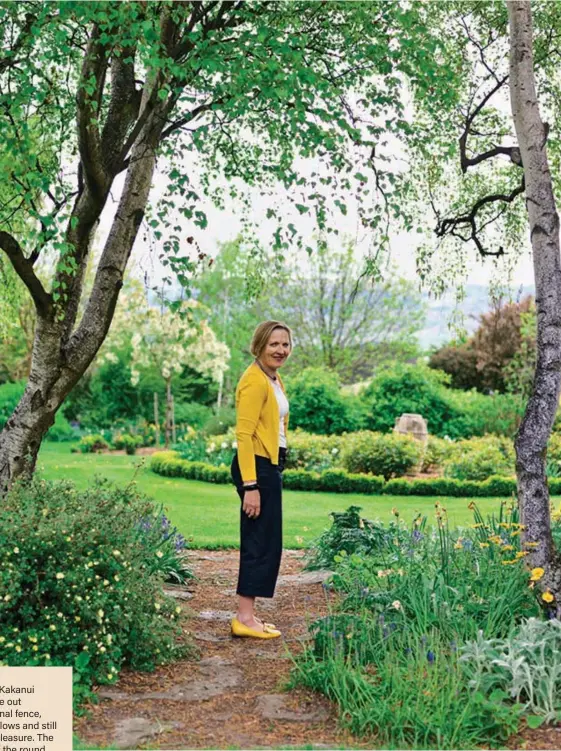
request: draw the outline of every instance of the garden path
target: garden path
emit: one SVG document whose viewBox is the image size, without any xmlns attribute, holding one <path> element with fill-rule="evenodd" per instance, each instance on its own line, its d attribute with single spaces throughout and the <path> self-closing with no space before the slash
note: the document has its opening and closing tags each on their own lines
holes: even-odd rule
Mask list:
<svg viewBox="0 0 561 751">
<path fill-rule="evenodd" d="M 260 615 L 280 626 L 283 639 L 267 641 L 232 639 L 229 634 L 229 623 L 235 603 L 235 583 L 237 575 L 237 551 L 191 551 L 189 557 L 198 580 L 183 588 L 169 588 L 190 617 L 185 626 L 200 653 L 200 661 L 185 660 L 157 669 L 154 673 L 124 672 L 116 685 L 99 691 L 100 703 L 92 706 L 87 716 L 75 720 L 75 732 L 85 744 L 115 748 L 209 749 L 283 747 L 347 748 L 361 744 L 337 727 L 335 708 L 322 696 L 306 690 L 283 691 L 292 664 L 287 651 L 298 652 L 307 636 L 307 623 L 327 612 L 329 595 L 320 585 L 326 574 L 302 572 L 302 551 L 284 551 L 275 599 L 258 601 Z"/>
<path fill-rule="evenodd" d="M 283 639 L 262 642 L 230 638 L 229 623 L 235 603 L 234 587 L 237 574 L 237 551 L 201 551 L 190 552 L 190 560 L 198 580 L 185 587 L 168 588 L 190 617 L 185 623 L 186 636 L 197 645 L 199 660 L 182 660 L 149 673 L 124 671 L 117 685 L 99 691 L 100 703 L 91 706 L 86 716 L 75 719 L 74 731 L 89 748 L 233 749 L 282 748 L 334 749 L 339 748 L 375 748 L 375 739 L 358 739 L 338 728 L 335 707 L 321 695 L 302 689 L 283 691 L 292 664 L 288 652 L 298 653 L 307 637 L 307 623 L 328 612 L 330 595 L 320 585 L 326 574 L 302 572 L 303 551 L 285 551 L 275 599 L 259 601 L 261 615 L 277 624 L 283 632 Z M 528 729 L 507 744 L 510 749 L 561 749 L 561 727 L 551 727 Z"/>
</svg>

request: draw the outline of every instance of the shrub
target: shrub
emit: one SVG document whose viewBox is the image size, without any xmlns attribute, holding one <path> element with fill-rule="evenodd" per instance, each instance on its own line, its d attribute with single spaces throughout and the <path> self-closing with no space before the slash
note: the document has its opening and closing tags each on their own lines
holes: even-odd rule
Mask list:
<svg viewBox="0 0 561 751">
<path fill-rule="evenodd" d="M 448 434 L 452 437 L 465 438 L 490 434 L 507 436 L 513 438 L 520 424 L 526 403 L 517 395 L 508 393 L 502 394 L 485 395 L 473 390 L 467 392 L 456 390 L 449 390 L 447 395 L 448 401 L 461 413 L 461 418 Z"/>
<path fill-rule="evenodd" d="M 207 406 L 193 402 L 189 403 L 175 403 L 175 420 L 176 424 L 187 424 L 196 429 L 200 429 L 213 416 L 212 409 Z"/>
<path fill-rule="evenodd" d="M 5 383 L 0 385 L 0 429 L 2 429 L 7 421 L 9 419 L 23 395 L 25 388 L 25 382 L 16 382 L 14 383 Z"/>
<path fill-rule="evenodd" d="M 115 683 L 123 665 L 138 669 L 152 669 L 177 654 L 176 640 L 178 635 L 176 604 L 162 593 L 161 584 L 163 575 L 156 552 L 163 547 L 161 530 L 141 530 L 139 521 L 157 515 L 151 502 L 137 491 L 133 483 L 119 488 L 100 480 L 83 491 L 68 482 L 48 482 L 35 478 L 31 483 L 15 485 L 0 508 L 0 637 L 0 662 L 11 666 L 30 665 L 61 665 L 74 667 L 74 696 L 78 702 L 87 695 L 92 684 Z"/>
<path fill-rule="evenodd" d="M 230 428 L 234 427 L 236 423 L 236 417 L 235 408 L 231 407 L 223 407 L 209 416 L 201 428 L 204 435 L 209 436 L 219 435 L 222 434 Z"/>
<path fill-rule="evenodd" d="M 382 370 L 371 382 L 364 392 L 362 398 L 369 408 L 367 427 L 372 430 L 385 432 L 394 427 L 396 419 L 404 413 L 420 413 L 427 421 L 429 433 L 443 437 L 447 435 L 452 438 L 460 437 L 464 434 L 457 424 L 462 418 L 461 412 L 449 400 L 449 390 L 445 386 L 449 378 L 439 371 L 431 370 L 427 366 L 415 365 L 400 365 L 394 368 Z"/>
<path fill-rule="evenodd" d="M 348 435 L 342 455 L 342 464 L 349 472 L 368 473 L 380 475 L 387 479 L 396 475 L 403 475 L 417 464 L 421 456 L 422 450 L 422 445 L 411 437 L 398 434 L 389 434 L 385 435 L 364 431 Z"/>
<path fill-rule="evenodd" d="M 341 461 L 341 451 L 347 436 L 330 435 L 326 436 L 307 433 L 298 429 L 290 433 L 290 443 L 286 467 L 290 469 L 305 469 L 309 471 L 319 471 L 340 465 Z"/>
<path fill-rule="evenodd" d="M 94 453 L 109 449 L 109 443 L 100 433 L 83 436 L 77 445 L 76 450 L 82 453 Z"/>
<path fill-rule="evenodd" d="M 69 423 L 60 410 L 55 414 L 55 422 L 47 432 L 45 436 L 46 440 L 54 442 L 63 442 L 74 441 L 79 437 L 79 433 Z"/>
<path fill-rule="evenodd" d="M 449 439 L 443 439 L 429 434 L 428 440 L 424 448 L 420 464 L 420 471 L 425 472 L 429 472 L 432 470 L 441 470 L 446 462 L 453 455 L 455 448 L 455 444 Z"/>
<path fill-rule="evenodd" d="M 458 442 L 455 446 L 453 454 L 444 464 L 444 472 L 446 476 L 462 480 L 484 480 L 493 475 L 501 475 L 506 476 L 514 474 L 514 452 L 512 443 L 506 439 L 494 436 L 487 436 L 483 438 L 475 438 Z"/>
<path fill-rule="evenodd" d="M 339 379 L 336 373 L 320 368 L 306 368 L 298 375 L 287 380 L 287 390 L 290 403 L 290 424 L 292 428 L 299 428 L 310 433 L 329 435 L 355 431 L 364 426 L 365 408 L 357 397 L 341 394 Z"/>
<path fill-rule="evenodd" d="M 118 433 L 113 438 L 112 442 L 115 449 L 120 450 L 125 450 L 128 455 L 133 455 L 136 453 L 136 449 L 142 444 L 142 438 L 138 436 L 134 436 L 127 433 Z"/>
<path fill-rule="evenodd" d="M 285 488 L 294 490 L 348 493 L 361 493 L 372 495 L 446 496 L 464 498 L 489 497 L 507 497 L 516 493 L 516 479 L 506 477 L 491 477 L 482 482 L 439 477 L 424 479 L 395 478 L 387 481 L 382 477 L 366 474 L 350 474 L 343 470 L 327 470 L 322 473 L 288 469 L 283 472 L 283 483 Z M 203 462 L 188 461 L 179 457 L 178 453 L 173 451 L 154 453 L 151 459 L 150 470 L 163 476 L 176 477 L 226 484 L 231 482 L 230 471 L 225 465 L 217 467 Z M 551 495 L 561 494 L 561 479 L 552 479 L 549 483 Z"/>
</svg>

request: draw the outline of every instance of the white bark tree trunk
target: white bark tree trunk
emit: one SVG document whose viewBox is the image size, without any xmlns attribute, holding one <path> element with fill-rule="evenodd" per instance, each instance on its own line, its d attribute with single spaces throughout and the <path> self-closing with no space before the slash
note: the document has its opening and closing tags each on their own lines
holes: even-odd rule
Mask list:
<svg viewBox="0 0 561 751">
<path fill-rule="evenodd" d="M 542 582 L 555 596 L 558 609 L 561 602 L 561 569 L 551 536 L 550 503 L 546 474 L 546 450 L 558 405 L 561 385 L 561 270 L 558 216 L 546 151 L 547 130 L 541 118 L 536 92 L 533 65 L 533 36 L 531 6 L 529 0 L 510 0 L 507 4 L 510 27 L 510 89 L 512 113 L 523 165 L 535 278 L 537 317 L 537 362 L 533 388 L 516 440 L 518 495 L 523 531 L 523 543 L 532 543 L 528 560 L 532 566 L 545 568 L 546 573 Z"/>
</svg>

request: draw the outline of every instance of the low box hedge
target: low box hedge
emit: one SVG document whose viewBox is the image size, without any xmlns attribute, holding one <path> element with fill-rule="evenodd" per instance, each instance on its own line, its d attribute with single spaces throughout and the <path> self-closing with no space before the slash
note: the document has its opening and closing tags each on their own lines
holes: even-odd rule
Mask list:
<svg viewBox="0 0 561 751">
<path fill-rule="evenodd" d="M 372 495 L 435 496 L 466 497 L 508 497 L 516 493 L 516 478 L 493 476 L 484 481 L 471 481 L 440 477 L 421 479 L 396 478 L 385 481 L 383 477 L 365 474 L 351 474 L 343 470 L 326 470 L 321 473 L 302 470 L 288 469 L 283 473 L 283 484 L 286 489 L 340 493 L 356 493 Z M 229 467 L 221 466 L 217 467 L 209 464 L 181 459 L 175 451 L 166 451 L 153 454 L 150 467 L 152 471 L 163 476 L 184 478 L 219 484 L 227 484 L 231 482 Z M 551 478 L 548 483 L 552 495 L 561 495 L 561 478 Z"/>
</svg>

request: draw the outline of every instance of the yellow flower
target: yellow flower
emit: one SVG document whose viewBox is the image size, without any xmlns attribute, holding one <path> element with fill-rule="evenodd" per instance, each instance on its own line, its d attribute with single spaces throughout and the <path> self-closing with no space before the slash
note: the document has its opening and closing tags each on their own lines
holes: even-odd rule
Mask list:
<svg viewBox="0 0 561 751">
<path fill-rule="evenodd" d="M 162 558 L 163 556 L 163 555 L 162 551 L 158 551 L 157 550 L 156 555 L 158 558 Z"/>
<path fill-rule="evenodd" d="M 476 507 L 474 502 L 470 502 L 468 505 L 468 509 L 472 511 L 475 510 Z"/>
<path fill-rule="evenodd" d="M 552 593 L 548 590 L 542 594 L 542 600 L 543 600 L 547 603 L 551 603 L 555 599 Z"/>
<path fill-rule="evenodd" d="M 518 551 L 516 554 L 516 558 L 520 559 L 521 558 L 526 556 L 529 555 L 528 551 Z"/>
<path fill-rule="evenodd" d="M 471 528 L 476 529 L 482 528 L 484 525 L 481 523 L 477 523 L 472 525 L 471 524 Z"/>
<path fill-rule="evenodd" d="M 489 547 L 489 543 L 480 542 L 479 545 L 480 548 L 487 548 Z"/>
<path fill-rule="evenodd" d="M 515 559 L 509 560 L 505 560 L 501 561 L 502 565 L 506 565 L 513 564 L 517 563 L 520 559 L 516 558 Z"/>
<path fill-rule="evenodd" d="M 463 549 L 463 546 L 461 540 L 459 540 L 455 543 L 454 548 L 457 549 Z"/>
<path fill-rule="evenodd" d="M 16 645 L 15 649 L 18 653 L 22 651 L 22 649 L 20 645 Z"/>
<path fill-rule="evenodd" d="M 512 545 L 508 544 L 506 546 L 505 544 L 502 548 L 503 551 L 510 551 L 514 549 Z"/>
<path fill-rule="evenodd" d="M 495 544 L 500 544 L 502 541 L 499 535 L 493 535 L 488 538 L 490 542 L 494 543 Z"/>
<path fill-rule="evenodd" d="M 538 581 L 543 577 L 545 573 L 544 569 L 540 567 L 537 567 L 531 570 L 531 574 L 530 581 Z"/>
<path fill-rule="evenodd" d="M 539 542 L 525 542 L 524 545 L 529 548 L 536 548 L 539 546 Z"/>
</svg>

